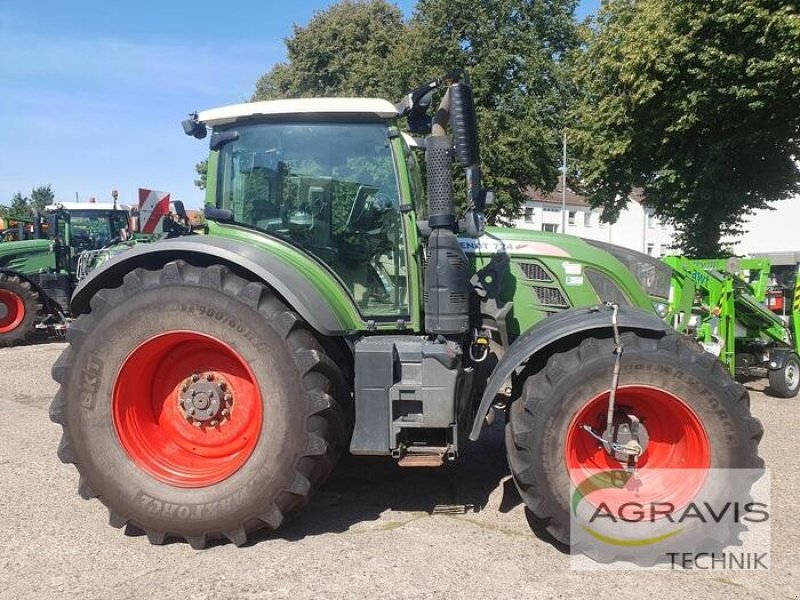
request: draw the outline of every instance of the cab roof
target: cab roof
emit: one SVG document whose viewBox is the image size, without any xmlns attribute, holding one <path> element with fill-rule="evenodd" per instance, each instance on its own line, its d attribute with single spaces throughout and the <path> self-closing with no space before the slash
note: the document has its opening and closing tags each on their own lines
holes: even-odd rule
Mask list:
<svg viewBox="0 0 800 600">
<path fill-rule="evenodd" d="M 46 211 L 52 211 L 58 209 L 65 209 L 69 211 L 74 211 L 78 210 L 87 211 L 107 211 L 112 210 L 129 211 L 130 205 L 118 203 L 115 207 L 114 203 L 108 202 L 62 202 L 46 206 Z"/>
<path fill-rule="evenodd" d="M 238 121 L 256 119 L 263 117 L 291 115 L 300 116 L 318 114 L 375 116 L 375 118 L 388 120 L 397 118 L 399 114 L 395 106 L 385 99 L 371 98 L 301 98 L 245 103 L 220 107 L 199 112 L 198 120 L 208 126 L 213 127 L 229 124 Z"/>
</svg>

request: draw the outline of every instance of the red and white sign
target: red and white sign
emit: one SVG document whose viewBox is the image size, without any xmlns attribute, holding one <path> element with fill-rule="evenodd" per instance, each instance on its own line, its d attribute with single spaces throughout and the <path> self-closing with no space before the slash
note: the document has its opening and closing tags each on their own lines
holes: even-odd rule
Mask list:
<svg viewBox="0 0 800 600">
<path fill-rule="evenodd" d="M 138 192 L 139 196 L 139 222 L 142 233 L 153 233 L 163 217 L 169 213 L 170 194 L 157 191 L 139 188 Z"/>
</svg>

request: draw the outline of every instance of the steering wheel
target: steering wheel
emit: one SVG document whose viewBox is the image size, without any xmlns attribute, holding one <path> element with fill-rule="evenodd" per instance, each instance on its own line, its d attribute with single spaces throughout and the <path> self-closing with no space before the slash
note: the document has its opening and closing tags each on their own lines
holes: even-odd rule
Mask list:
<svg viewBox="0 0 800 600">
<path fill-rule="evenodd" d="M 379 190 L 374 186 L 364 185 L 360 185 L 357 191 L 346 222 L 344 229 L 349 230 L 363 215 L 366 208 L 367 199 Z"/>
</svg>

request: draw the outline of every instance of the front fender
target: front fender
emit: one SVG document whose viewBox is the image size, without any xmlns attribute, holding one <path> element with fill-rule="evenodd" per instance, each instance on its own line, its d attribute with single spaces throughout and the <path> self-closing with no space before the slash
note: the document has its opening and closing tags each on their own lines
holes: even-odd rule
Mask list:
<svg viewBox="0 0 800 600">
<path fill-rule="evenodd" d="M 609 305 L 570 309 L 551 316 L 532 327 L 513 342 L 488 379 L 469 437 L 474 441 L 479 437 L 485 417 L 501 387 L 515 371 L 536 354 L 546 351 L 549 346 L 566 337 L 586 333 L 612 329 L 612 309 Z M 667 334 L 672 329 L 656 315 L 640 309 L 619 306 L 617 319 L 619 330 L 639 330 L 662 336 Z"/>
<path fill-rule="evenodd" d="M 225 265 L 234 272 L 253 281 L 261 281 L 269 286 L 287 302 L 314 329 L 324 335 L 343 335 L 358 325 L 343 307 L 334 311 L 333 299 L 329 299 L 311 279 L 274 255 L 252 245 L 228 238 L 209 236 L 180 238 L 139 245 L 111 259 L 95 270 L 79 284 L 72 297 L 71 310 L 75 316 L 90 311 L 89 300 L 100 289 L 118 287 L 127 273 L 137 268 L 157 269 L 171 261 L 183 260 L 196 266 Z M 331 277 L 324 273 L 318 280 Z M 343 289 L 339 297 L 347 297 Z"/>
</svg>

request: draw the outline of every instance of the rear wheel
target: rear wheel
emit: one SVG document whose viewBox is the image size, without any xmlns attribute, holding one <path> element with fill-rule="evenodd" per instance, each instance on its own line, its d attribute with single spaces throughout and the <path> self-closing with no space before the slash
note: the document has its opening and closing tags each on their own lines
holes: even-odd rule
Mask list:
<svg viewBox="0 0 800 600">
<path fill-rule="evenodd" d="M 637 491 L 636 501 L 645 504 L 668 503 L 678 508 L 720 491 L 705 479 L 708 469 L 758 469 L 762 464 L 756 450 L 763 431 L 759 422 L 750 415 L 747 391 L 728 377 L 719 361 L 686 339 L 673 334 L 656 340 L 624 332 L 614 425 L 620 443 L 628 442 L 634 421 L 640 429 L 638 438 L 644 448 L 636 466 L 637 477 L 648 484 Z M 511 406 L 506 438 L 510 468 L 521 495 L 537 524 L 561 543 L 570 544 L 570 512 L 581 498 L 570 491 L 589 485 L 608 473 L 625 475 L 624 456 L 611 457 L 585 427 L 601 435 L 605 433 L 611 376 L 614 363 L 613 340 L 589 338 L 570 351 L 553 355 L 544 369 L 526 380 L 521 398 Z M 612 512 L 619 508 L 614 502 L 627 497 L 603 492 L 587 498 L 597 507 L 605 503 Z M 639 549 L 621 548 L 610 550 L 634 559 Z M 605 546 L 603 559 L 614 558 Z"/>
<path fill-rule="evenodd" d="M 792 353 L 787 357 L 783 367 L 777 370 L 771 371 L 768 374 L 770 389 L 777 396 L 783 398 L 791 398 L 797 396 L 800 386 L 800 359 L 796 354 Z"/>
<path fill-rule="evenodd" d="M 242 545 L 253 530 L 279 527 L 287 515 L 306 504 L 314 489 L 326 479 L 343 448 L 347 432 L 339 399 L 348 399 L 347 386 L 337 365 L 329 358 L 303 322 L 262 284 L 247 282 L 220 266 L 198 268 L 176 261 L 157 271 L 137 270 L 127 275 L 121 288 L 100 291 L 91 301 L 92 312 L 77 319 L 68 331 L 69 346 L 52 370 L 61 386 L 51 408 L 51 418 L 65 429 L 58 453 L 62 461 L 75 464 L 80 474 L 79 492 L 84 498 L 97 497 L 109 508 L 112 526 L 130 525 L 145 531 L 152 543 L 162 543 L 169 537 L 185 538 L 194 547 L 202 547 L 210 540 L 223 537 Z"/>
<path fill-rule="evenodd" d="M 0 347 L 9 346 L 23 342 L 34 330 L 37 316 L 42 309 L 38 293 L 31 289 L 31 284 L 15 275 L 0 273 Z"/>
</svg>

